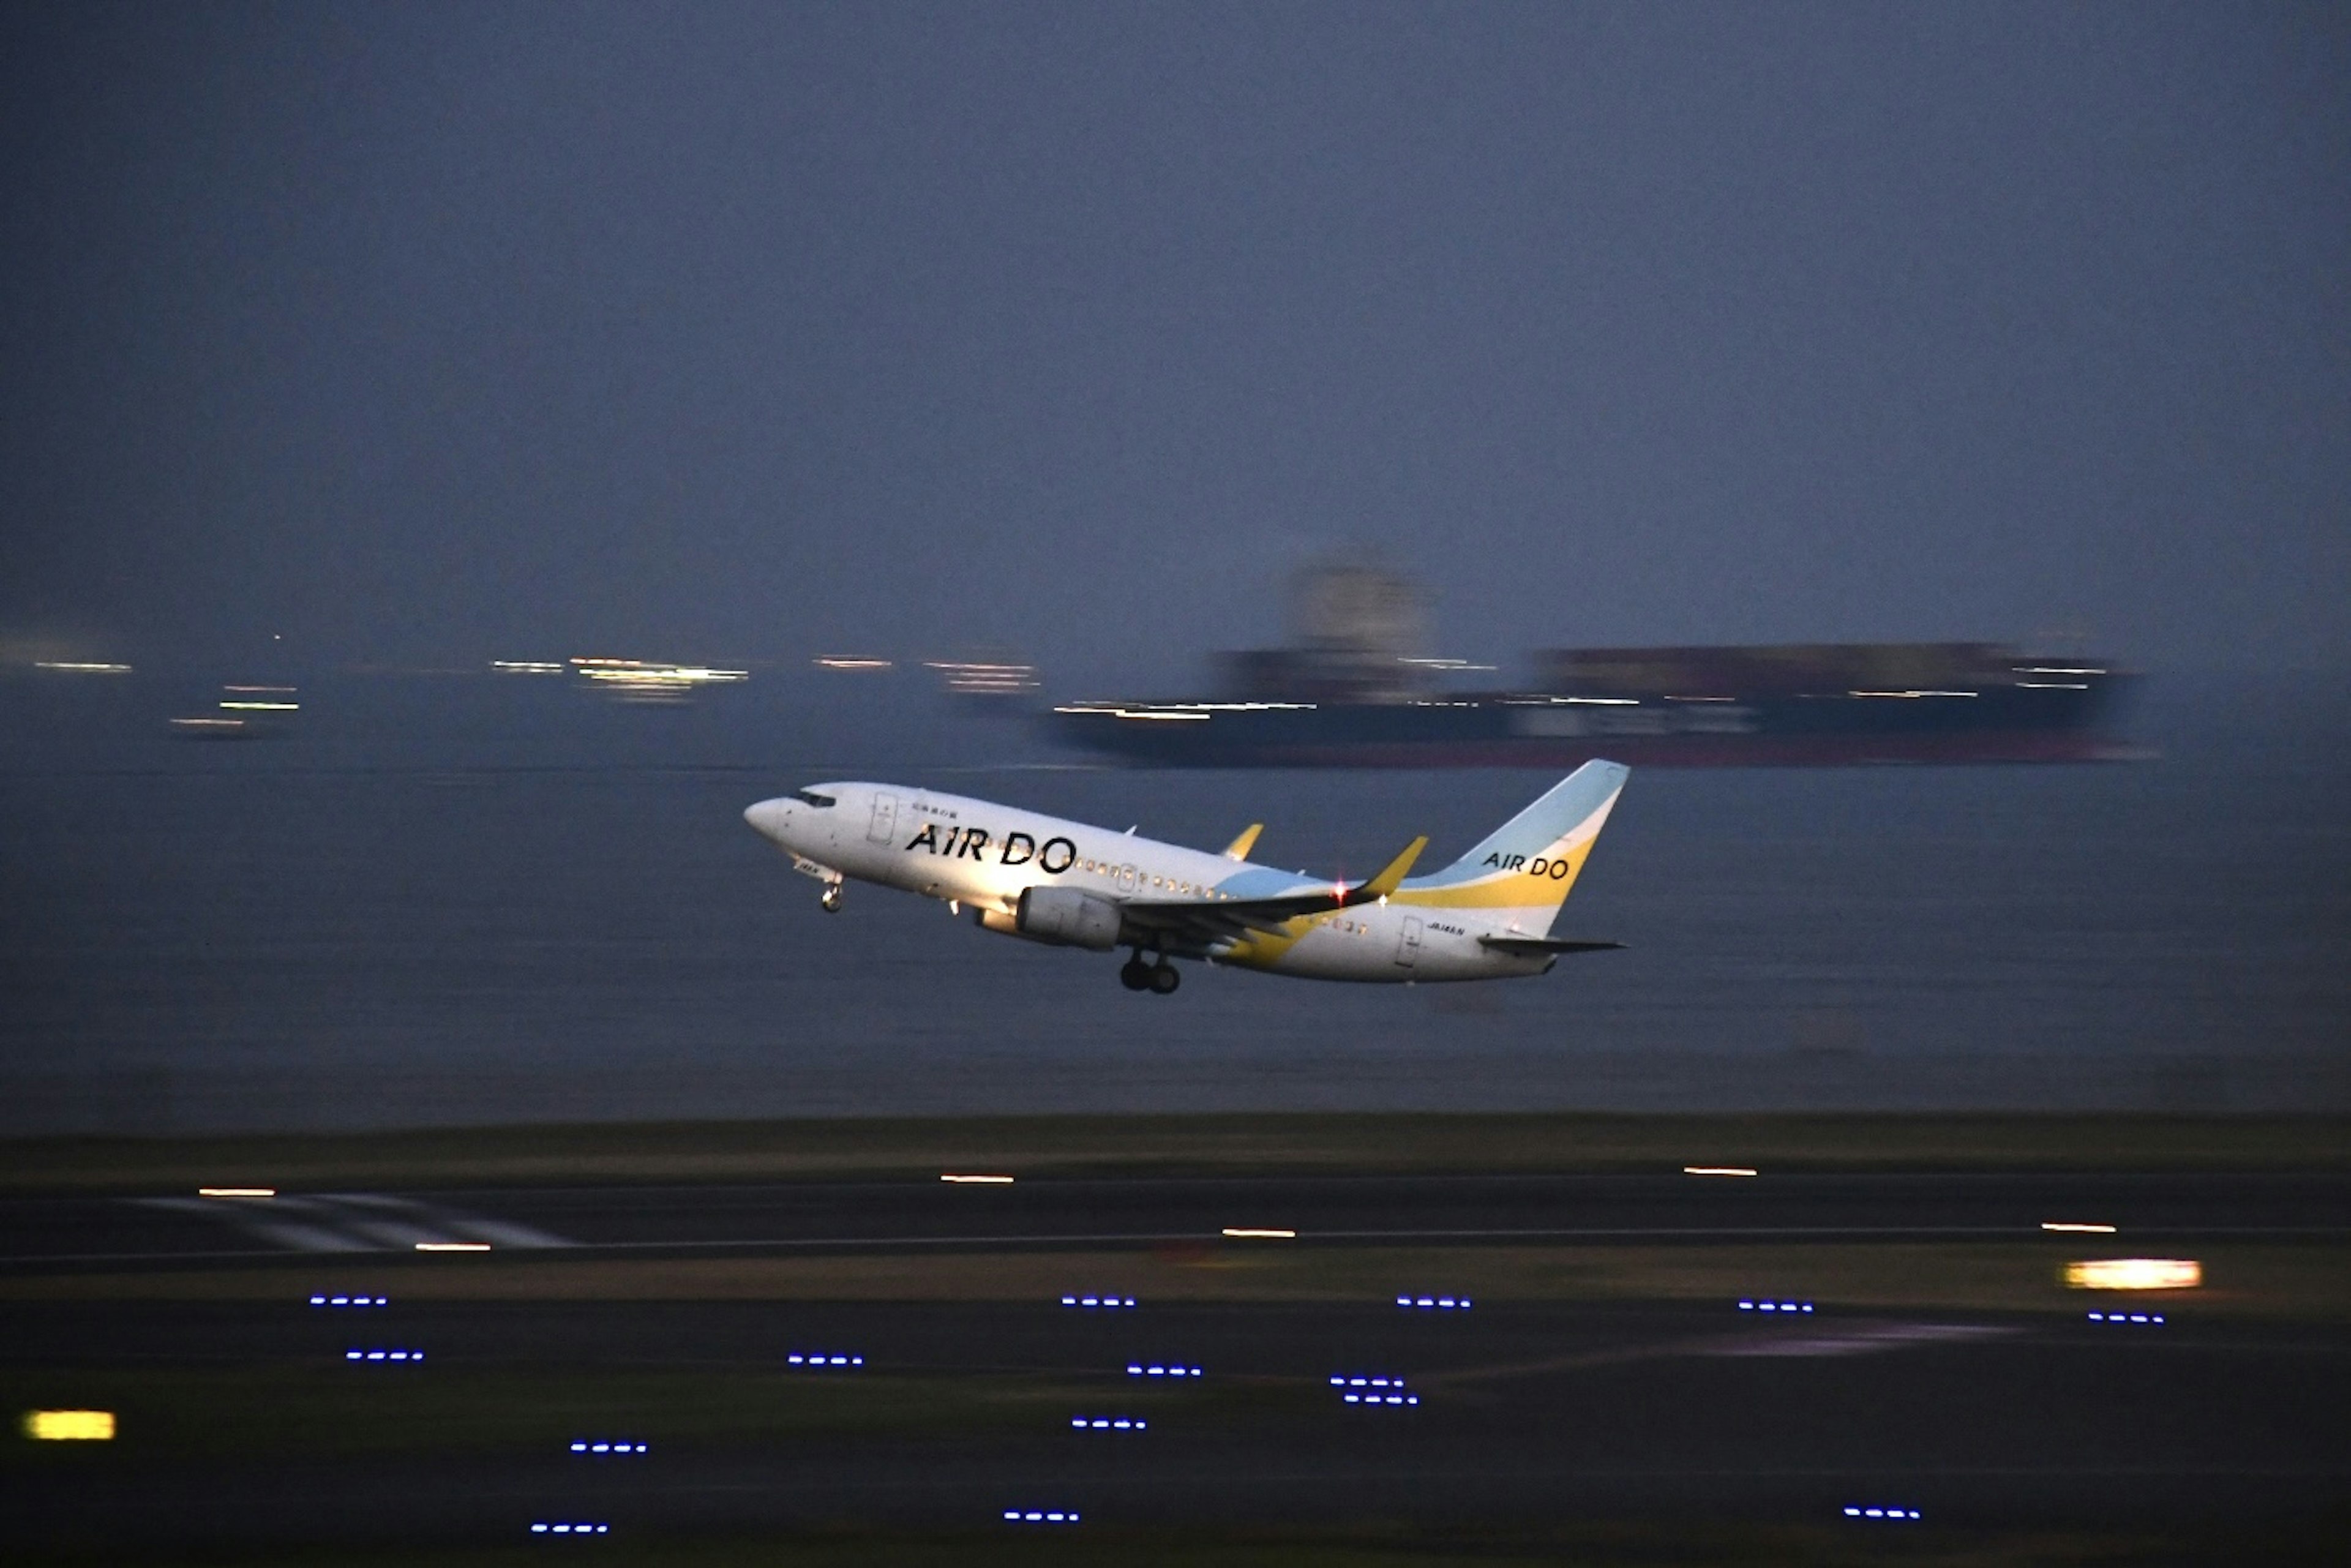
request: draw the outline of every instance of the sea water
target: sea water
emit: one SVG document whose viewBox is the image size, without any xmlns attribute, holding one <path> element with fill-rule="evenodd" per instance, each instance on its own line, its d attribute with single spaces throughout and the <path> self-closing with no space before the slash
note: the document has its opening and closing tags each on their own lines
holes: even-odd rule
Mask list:
<svg viewBox="0 0 2351 1568">
<path fill-rule="evenodd" d="M 0 1133 L 365 1127 L 521 1120 L 1242 1109 L 2345 1109 L 2351 998 L 2351 701 L 2341 682 L 2150 681 L 2126 727 L 2150 759 L 2102 766 L 1636 771 L 1569 905 L 1562 934 L 1626 942 L 1627 950 L 1564 958 L 1547 977 L 1469 986 L 1347 987 L 1191 966 L 1173 998 L 1124 991 L 1112 956 L 1045 948 L 979 931 L 940 904 L 853 883 L 839 915 L 740 817 L 746 803 L 819 779 L 867 778 L 979 796 L 1211 849 L 1262 820 L 1258 861 L 1320 874 L 1368 875 L 1417 832 L 1440 865 L 1551 783 L 1550 774 L 1515 770 L 1164 772 L 1099 768 L 1050 749 L 1020 717 L 957 706 L 910 679 L 762 677 L 678 706 L 613 704 L 557 677 L 344 674 L 299 682 L 301 711 L 281 737 L 224 744 L 173 739 L 164 720 L 193 698 L 144 677 L 12 675 L 0 693 Z"/>
</svg>

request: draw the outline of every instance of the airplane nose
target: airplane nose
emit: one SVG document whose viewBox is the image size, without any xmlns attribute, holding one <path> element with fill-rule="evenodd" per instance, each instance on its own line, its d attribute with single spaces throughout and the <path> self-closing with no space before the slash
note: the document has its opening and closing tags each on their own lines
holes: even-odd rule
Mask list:
<svg viewBox="0 0 2351 1568">
<path fill-rule="evenodd" d="M 747 821 L 754 830 L 773 840 L 778 840 L 788 819 L 788 804 L 780 800 L 769 800 L 757 802 L 746 808 L 743 814 Z"/>
</svg>

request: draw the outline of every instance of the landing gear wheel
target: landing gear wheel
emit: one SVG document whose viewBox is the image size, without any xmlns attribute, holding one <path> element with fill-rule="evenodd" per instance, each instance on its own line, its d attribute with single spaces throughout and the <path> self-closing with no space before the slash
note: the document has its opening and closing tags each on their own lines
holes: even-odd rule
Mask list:
<svg viewBox="0 0 2351 1568">
<path fill-rule="evenodd" d="M 834 883 L 826 885 L 820 896 L 820 905 L 827 914 L 836 914 L 840 912 L 842 903 L 842 891 L 840 883 Z"/>
<path fill-rule="evenodd" d="M 1142 991 L 1152 987 L 1153 967 L 1142 962 L 1139 956 L 1129 960 L 1120 970 L 1120 978 L 1123 985 L 1131 991 Z"/>
<path fill-rule="evenodd" d="M 1181 973 L 1172 965 L 1163 961 L 1149 971 L 1149 987 L 1153 993 L 1165 996 L 1174 993 L 1181 983 Z"/>
</svg>

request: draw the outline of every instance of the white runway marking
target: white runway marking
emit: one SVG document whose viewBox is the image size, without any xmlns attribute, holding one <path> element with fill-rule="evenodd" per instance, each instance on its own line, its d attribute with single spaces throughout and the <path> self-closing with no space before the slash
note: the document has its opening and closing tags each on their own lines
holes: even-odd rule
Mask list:
<svg viewBox="0 0 2351 1568">
<path fill-rule="evenodd" d="M 241 1228 L 255 1235 L 293 1249 L 316 1252 L 360 1251 L 371 1249 L 365 1242 L 331 1231 L 311 1226 L 288 1223 L 256 1222 Z"/>
<path fill-rule="evenodd" d="M 1807 1332 L 1800 1335 L 1759 1334 L 1751 1339 L 1721 1342 L 1706 1354 L 1733 1357 L 1834 1357 L 1873 1354 L 1927 1344 L 1971 1342 L 2011 1335 L 2021 1331 L 2002 1326 L 1980 1324 L 1860 1322 L 1827 1332 Z"/>
<path fill-rule="evenodd" d="M 452 1242 L 486 1243 L 510 1249 L 537 1249 L 570 1248 L 576 1244 L 565 1238 L 524 1224 L 444 1208 L 408 1197 L 370 1192 L 281 1196 L 265 1206 L 235 1205 L 198 1198 L 159 1197 L 130 1200 L 146 1207 L 195 1214 L 225 1222 L 246 1234 L 287 1249 L 304 1252 L 404 1251 Z"/>
</svg>

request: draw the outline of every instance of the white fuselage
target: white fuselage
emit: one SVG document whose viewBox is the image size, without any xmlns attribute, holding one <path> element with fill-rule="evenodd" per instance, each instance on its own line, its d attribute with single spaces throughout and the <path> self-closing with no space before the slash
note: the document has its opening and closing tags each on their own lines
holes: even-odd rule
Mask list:
<svg viewBox="0 0 2351 1568">
<path fill-rule="evenodd" d="M 1043 886 L 1072 888 L 1113 903 L 1225 902 L 1275 897 L 1331 888 L 1332 883 L 1228 857 L 970 798 L 870 782 L 839 782 L 760 802 L 745 814 L 758 831 L 795 856 L 800 870 L 831 881 L 830 873 L 972 908 L 990 929 L 1009 932 L 1024 890 Z M 1479 936 L 1516 932 L 1537 936 L 1512 908 L 1459 908 L 1445 889 L 1406 881 L 1387 899 L 1284 921 L 1279 933 L 1258 932 L 1219 941 L 1199 955 L 1216 962 L 1303 977 L 1355 981 L 1461 980 L 1538 975 L 1552 967 L 1551 956 L 1510 954 L 1480 946 Z"/>
</svg>

